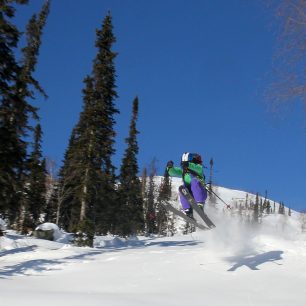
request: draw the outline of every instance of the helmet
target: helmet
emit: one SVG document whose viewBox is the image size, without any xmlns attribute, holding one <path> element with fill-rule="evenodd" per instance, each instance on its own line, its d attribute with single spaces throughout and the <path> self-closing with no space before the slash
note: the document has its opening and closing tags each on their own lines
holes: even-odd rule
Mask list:
<svg viewBox="0 0 306 306">
<path fill-rule="evenodd" d="M 181 163 L 186 162 L 192 162 L 198 164 L 202 164 L 202 159 L 200 154 L 194 153 L 185 152 L 182 156 Z"/>
</svg>

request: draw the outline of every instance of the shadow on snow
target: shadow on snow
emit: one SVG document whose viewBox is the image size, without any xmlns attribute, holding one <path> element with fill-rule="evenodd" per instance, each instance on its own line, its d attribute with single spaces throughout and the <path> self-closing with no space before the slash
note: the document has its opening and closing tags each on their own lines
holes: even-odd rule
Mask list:
<svg viewBox="0 0 306 306">
<path fill-rule="evenodd" d="M 0 257 L 6 256 L 7 255 L 11 255 L 24 252 L 32 251 L 36 249 L 38 247 L 34 245 L 31 246 L 21 247 L 9 250 L 0 251 Z"/>
<path fill-rule="evenodd" d="M 0 273 L 0 279 L 19 275 L 31 276 L 33 271 L 39 273 L 45 271 L 49 271 L 60 270 L 58 265 L 66 264 L 71 260 L 81 260 L 85 258 L 88 260 L 90 256 L 94 256 L 102 253 L 99 251 L 92 251 L 81 254 L 74 255 L 66 257 L 59 259 L 38 259 L 28 260 L 14 265 L 8 266 L 1 268 Z"/>
<path fill-rule="evenodd" d="M 283 251 L 270 251 L 261 254 L 251 255 L 241 256 L 237 256 L 225 258 L 228 261 L 235 264 L 232 267 L 226 271 L 234 271 L 241 267 L 245 266 L 252 270 L 261 270 L 257 267 L 260 265 L 268 262 L 272 262 L 278 265 L 282 265 L 276 262 L 283 259 L 282 257 Z"/>
<path fill-rule="evenodd" d="M 193 246 L 203 242 L 197 241 L 192 241 L 188 240 L 184 241 L 155 241 L 151 238 L 141 241 L 127 242 L 126 245 L 116 246 L 107 246 L 102 248 L 98 248 L 92 249 L 88 252 L 83 253 L 65 257 L 58 259 L 36 259 L 24 261 L 13 265 L 5 266 L 0 269 L 0 279 L 5 279 L 9 277 L 21 275 L 29 276 L 33 276 L 33 272 L 40 273 L 46 271 L 51 271 L 60 270 L 60 265 L 64 265 L 70 262 L 70 261 L 86 259 L 87 261 L 91 257 L 105 253 L 112 252 L 118 252 L 130 249 L 147 248 L 156 246 L 165 247 L 180 247 Z M 0 257 L 25 252 L 23 253 L 31 252 L 38 249 L 36 245 L 31 246 L 23 247 L 1 252 Z"/>
<path fill-rule="evenodd" d="M 204 242 L 195 240 L 191 241 L 190 240 L 178 241 L 155 241 L 155 238 L 147 238 L 149 239 L 141 240 L 136 240 L 134 241 L 132 240 L 124 242 L 125 241 L 121 241 L 117 244 L 116 241 L 114 245 L 107 245 L 107 244 L 102 247 L 97 247 L 98 249 L 111 250 L 118 250 L 131 249 L 142 248 L 158 246 L 163 247 L 179 247 L 194 246 Z"/>
</svg>

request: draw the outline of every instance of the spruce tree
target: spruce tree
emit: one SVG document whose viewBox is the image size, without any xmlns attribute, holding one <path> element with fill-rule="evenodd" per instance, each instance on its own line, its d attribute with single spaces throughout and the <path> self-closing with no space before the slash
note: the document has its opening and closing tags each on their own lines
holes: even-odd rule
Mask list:
<svg viewBox="0 0 306 306">
<path fill-rule="evenodd" d="M 16 105 L 12 97 L 20 68 L 15 57 L 15 52 L 20 37 L 20 33 L 16 26 L 11 23 L 15 15 L 15 8 L 11 5 L 12 1 L 1 1 L 0 6 L 0 82 L 0 144 L 1 142 L 0 151 L 0 212 L 5 215 L 14 203 L 14 196 L 20 188 L 18 177 L 18 169 L 22 169 L 22 165 L 25 155 L 25 151 L 20 148 L 21 145 L 15 124 L 14 114 L 16 111 Z"/>
<path fill-rule="evenodd" d="M 280 202 L 278 212 L 280 214 L 285 214 L 285 206 L 283 202 Z"/>
<path fill-rule="evenodd" d="M 34 139 L 33 150 L 28 159 L 27 164 L 28 173 L 27 174 L 25 191 L 26 189 L 26 204 L 24 208 L 26 216 L 23 220 L 24 220 L 25 224 L 21 224 L 21 228 L 25 233 L 25 228 L 33 229 L 40 223 L 40 216 L 46 208 L 46 179 L 45 160 L 42 155 L 41 145 L 42 133 L 40 124 L 38 124 L 35 129 L 34 134 Z"/>
<path fill-rule="evenodd" d="M 58 214 L 59 194 L 59 183 L 55 181 L 54 181 L 52 185 L 52 188 L 51 193 L 49 197 L 46 202 L 46 212 L 44 220 L 45 222 L 49 222 L 58 224 L 57 214 Z"/>
<path fill-rule="evenodd" d="M 109 13 L 103 21 L 102 29 L 96 31 L 97 37 L 95 45 L 98 50 L 94 60 L 92 73 L 84 79 L 85 87 L 83 94 L 84 105 L 78 122 L 73 130 L 65 156 L 64 164 L 60 172 L 59 203 L 59 224 L 69 231 L 78 232 L 80 237 L 87 237 L 81 241 L 86 241 L 87 245 L 91 245 L 94 233 L 106 233 L 113 230 L 113 220 L 114 208 L 117 198 L 115 187 L 115 170 L 111 158 L 115 151 L 113 147 L 114 143 L 115 132 L 113 128 L 115 123 L 114 115 L 119 112 L 115 107 L 114 100 L 117 96 L 116 90 L 114 60 L 116 54 L 111 49 L 115 39 L 112 30 L 112 19 Z"/>
<path fill-rule="evenodd" d="M 26 31 L 26 46 L 22 50 L 22 59 L 19 65 L 14 55 L 19 40 L 20 34 L 16 27 L 11 24 L 7 19 L 14 17 L 15 10 L 10 4 L 14 1 L 2 1 L 0 7 L 0 31 L 1 35 L 0 50 L 0 55 L 2 63 L 1 68 L 1 89 L 3 89 L 0 94 L 0 140 L 1 144 L 0 161 L 1 169 L 0 197 L 4 198 L 3 204 L 7 209 L 9 220 L 13 223 L 20 219 L 20 212 L 25 200 L 24 197 L 26 185 L 26 170 L 27 148 L 28 144 L 26 138 L 33 129 L 29 123 L 29 118 L 38 119 L 37 109 L 28 101 L 35 98 L 34 92 L 37 91 L 45 95 L 43 90 L 36 79 L 34 79 L 33 74 L 35 70 L 41 42 L 42 31 L 45 25 L 49 10 L 49 1 L 45 3 L 39 15 L 33 15 L 28 24 Z M 24 4 L 28 2 L 20 0 L 14 2 Z"/>
<path fill-rule="evenodd" d="M 25 196 L 20 198 L 20 214 L 18 217 L 18 229 L 24 232 L 33 229 L 38 222 L 41 210 L 40 205 L 44 206 L 45 202 L 45 162 L 42 158 L 40 147 L 41 138 L 42 134 L 40 125 L 38 124 L 35 129 L 29 125 L 29 120 L 30 116 L 36 120 L 40 120 L 37 113 L 38 109 L 29 103 L 28 99 L 35 99 L 34 90 L 46 97 L 46 95 L 39 83 L 33 76 L 37 63 L 41 41 L 42 31 L 46 23 L 46 20 L 49 13 L 49 1 L 46 1 L 39 15 L 34 14 L 28 23 L 26 30 L 26 38 L 27 44 L 22 50 L 23 57 L 21 69 L 15 87 L 15 95 L 16 99 L 19 103 L 20 110 L 17 115 L 23 124 L 23 128 L 20 133 L 22 137 L 28 136 L 28 132 L 34 131 L 34 149 L 32 155 L 28 158 L 25 151 L 25 159 L 20 174 L 20 180 L 22 184 L 22 192 Z M 24 150 L 27 151 L 28 143 L 24 141 Z M 43 182 L 37 182 L 39 178 Z"/>
<path fill-rule="evenodd" d="M 148 177 L 147 172 L 147 168 L 145 167 L 142 172 L 141 182 L 142 198 L 144 199 L 146 196 L 147 179 Z"/>
<path fill-rule="evenodd" d="M 285 215 L 286 214 L 285 209 L 285 204 L 283 202 L 282 207 L 282 214 Z"/>
<path fill-rule="evenodd" d="M 249 203 L 249 194 L 247 193 L 246 195 L 245 206 L 248 211 L 250 206 Z"/>
<path fill-rule="evenodd" d="M 259 195 L 257 192 L 256 197 L 256 199 L 253 212 L 253 223 L 257 224 L 258 222 L 259 224 Z"/>
<path fill-rule="evenodd" d="M 264 210 L 264 203 L 262 197 L 260 200 L 259 209 L 259 213 L 260 217 L 262 217 Z"/>
<path fill-rule="evenodd" d="M 118 233 L 124 236 L 143 232 L 144 228 L 143 207 L 142 186 L 138 176 L 139 167 L 138 169 L 137 155 L 139 150 L 137 140 L 137 134 L 139 133 L 136 128 L 136 124 L 138 115 L 139 102 L 137 96 L 133 102 L 132 118 L 130 124 L 129 135 L 126 140 L 127 146 L 123 159 L 120 171 L 120 185 L 119 189 L 120 201 L 120 209 L 119 207 L 120 215 L 118 225 Z"/>
<path fill-rule="evenodd" d="M 147 235 L 154 234 L 155 234 L 157 230 L 156 223 L 156 210 L 155 191 L 156 187 L 155 184 L 155 180 L 154 180 L 156 172 L 155 159 L 154 159 L 151 164 L 151 168 L 149 176 L 149 180 L 148 184 L 147 193 L 145 201 L 145 223 L 146 231 Z"/>
<path fill-rule="evenodd" d="M 58 209 L 59 187 L 57 175 L 56 170 L 56 162 L 50 158 L 46 158 L 46 206 L 44 220 L 46 222 L 56 223 L 57 209 Z"/>
<path fill-rule="evenodd" d="M 165 235 L 169 233 L 167 232 L 173 232 L 173 230 L 169 228 L 171 226 L 170 217 L 171 219 L 170 214 L 163 206 L 163 202 L 167 202 L 170 200 L 172 191 L 171 182 L 171 180 L 167 170 L 166 170 L 164 174 L 164 176 L 161 183 L 159 187 L 159 191 L 157 199 L 157 204 L 156 211 L 157 209 L 156 217 L 157 233 L 160 235 Z"/>
<path fill-rule="evenodd" d="M 270 200 L 268 200 L 266 201 L 266 205 L 265 210 L 266 208 L 266 213 L 269 214 L 271 213 L 271 207 Z"/>
<path fill-rule="evenodd" d="M 56 218 L 56 224 L 68 231 L 72 229 L 73 225 L 72 214 L 72 207 L 78 206 L 77 197 L 79 185 L 78 174 L 78 168 L 74 168 L 75 153 L 74 155 L 77 140 L 76 129 L 75 127 L 72 131 L 69 141 L 68 147 L 65 153 L 63 165 L 59 171 L 59 175 L 58 190 L 55 192 L 58 193 L 58 200 Z M 56 199 L 56 194 L 54 194 L 52 198 Z"/>
<path fill-rule="evenodd" d="M 210 175 L 209 179 L 208 190 L 209 204 L 215 206 L 217 202 L 217 198 L 213 190 L 213 171 L 214 161 L 212 157 L 210 160 Z"/>
<path fill-rule="evenodd" d="M 114 130 L 115 121 L 114 117 L 119 111 L 115 106 L 114 101 L 117 97 L 115 81 L 116 75 L 114 61 L 117 54 L 112 51 L 112 46 L 116 41 L 113 31 L 112 20 L 110 12 L 105 18 L 103 22 L 102 29 L 96 31 L 97 37 L 95 46 L 99 50 L 94 61 L 92 76 L 94 81 L 93 92 L 94 115 L 92 124 L 96 128 L 93 130 L 94 136 L 93 148 L 94 166 L 96 170 L 95 176 L 99 178 L 92 189 L 97 195 L 97 201 L 94 202 L 95 224 L 96 232 L 101 233 L 106 233 L 114 230 L 114 226 L 113 221 L 115 216 L 118 197 L 115 187 L 115 168 L 112 163 L 112 157 L 115 153 L 114 144 L 114 138 L 116 134 Z"/>
</svg>

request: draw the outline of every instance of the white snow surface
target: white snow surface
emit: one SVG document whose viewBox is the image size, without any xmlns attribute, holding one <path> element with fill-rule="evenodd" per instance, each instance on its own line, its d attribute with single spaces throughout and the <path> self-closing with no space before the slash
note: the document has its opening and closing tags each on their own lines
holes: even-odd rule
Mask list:
<svg viewBox="0 0 306 306">
<path fill-rule="evenodd" d="M 301 232 L 300 215 L 294 211 L 292 217 L 277 215 L 267 216 L 259 227 L 253 228 L 239 221 L 239 217 L 234 217 L 218 203 L 217 209 L 206 208 L 207 212 L 216 224 L 216 228 L 210 231 L 200 231 L 187 235 L 178 234 L 173 237 L 135 237 L 128 239 L 109 236 L 95 238 L 95 248 L 81 248 L 62 243 L 21 236 L 11 232 L 0 238 L 0 306 L 67 306 L 96 306 L 100 305 L 121 306 L 163 305 L 168 306 L 198 306 L 202 305 L 219 306 L 273 305 L 282 306 L 301 306 L 306 304 L 306 236 Z M 230 203 L 233 198 L 246 197 L 244 192 L 219 187 L 219 195 Z M 180 181 L 174 181 L 173 186 L 175 190 Z"/>
</svg>

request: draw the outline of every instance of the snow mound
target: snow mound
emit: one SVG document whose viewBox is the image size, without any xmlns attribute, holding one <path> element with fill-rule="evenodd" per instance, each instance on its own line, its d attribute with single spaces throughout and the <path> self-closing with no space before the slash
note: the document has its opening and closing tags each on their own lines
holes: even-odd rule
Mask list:
<svg viewBox="0 0 306 306">
<path fill-rule="evenodd" d="M 134 247 L 143 243 L 136 237 L 122 238 L 120 237 L 108 235 L 109 236 L 96 236 L 94 240 L 94 247 L 99 248 L 119 248 Z"/>
<path fill-rule="evenodd" d="M 56 224 L 52 223 L 44 223 L 42 224 L 38 226 L 37 226 L 35 230 L 50 230 L 59 231 L 59 227 Z"/>
<path fill-rule="evenodd" d="M 10 250 L 14 249 L 18 247 L 17 243 L 12 239 L 5 237 L 0 237 L 0 250 Z"/>
<path fill-rule="evenodd" d="M 7 225 L 6 227 L 6 222 L 2 219 L 0 217 L 0 230 L 5 231 L 3 230 L 7 230 L 6 229 Z"/>
<path fill-rule="evenodd" d="M 55 241 L 61 238 L 62 237 L 62 233 L 56 224 L 52 223 L 44 223 L 36 227 L 35 231 L 52 231 L 53 233 L 53 240 Z"/>
<path fill-rule="evenodd" d="M 36 227 L 35 231 L 52 231 L 53 233 L 53 241 L 57 241 L 56 242 L 68 244 L 69 243 L 73 240 L 73 234 L 62 231 L 56 224 L 52 223 L 44 223 Z"/>
</svg>

